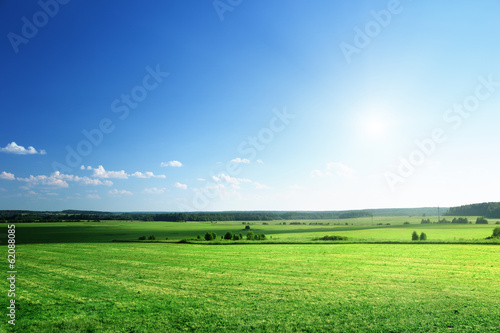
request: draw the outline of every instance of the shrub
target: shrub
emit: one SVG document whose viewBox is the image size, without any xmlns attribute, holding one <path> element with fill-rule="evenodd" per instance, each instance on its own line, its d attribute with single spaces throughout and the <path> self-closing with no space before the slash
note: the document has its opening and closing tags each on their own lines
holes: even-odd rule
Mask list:
<svg viewBox="0 0 500 333">
<path fill-rule="evenodd" d="M 148 238 L 148 240 L 155 240 L 155 236 L 154 235 L 150 235 Z"/>
<path fill-rule="evenodd" d="M 415 241 L 419 240 L 419 237 L 416 231 L 415 230 L 412 234 L 412 240 Z"/>
<path fill-rule="evenodd" d="M 263 234 L 260 234 L 260 240 L 265 240 L 266 238 L 265 234 L 261 233 Z"/>
<path fill-rule="evenodd" d="M 204 237 L 205 240 L 208 241 L 209 241 L 213 239 L 212 237 L 212 233 L 207 232 Z"/>
<path fill-rule="evenodd" d="M 486 220 L 484 217 L 479 217 L 477 218 L 475 223 L 478 224 L 488 224 L 487 218 Z"/>
<path fill-rule="evenodd" d="M 228 231 L 224 236 L 224 239 L 229 240 L 231 240 L 233 238 L 233 234 L 232 233 Z"/>
<path fill-rule="evenodd" d="M 246 236 L 247 240 L 253 240 L 254 238 L 254 234 L 251 230 L 250 232 L 248 232 Z"/>
<path fill-rule="evenodd" d="M 232 236 L 232 240 L 236 241 L 241 239 L 239 235 L 235 234 Z"/>
<path fill-rule="evenodd" d="M 420 235 L 420 240 L 422 241 L 427 240 L 427 237 L 425 233 L 423 231 Z"/>
<path fill-rule="evenodd" d="M 468 219 L 463 217 L 458 217 L 460 218 L 454 218 L 451 223 L 462 224 L 467 224 L 469 223 Z"/>
<path fill-rule="evenodd" d="M 337 236 L 333 235 L 335 236 L 325 236 L 321 238 L 318 239 L 320 240 L 329 241 L 346 240 L 349 238 L 345 236 Z"/>
<path fill-rule="evenodd" d="M 410 222 L 407 222 L 407 221 L 403 223 L 406 225 L 410 224 Z"/>
<path fill-rule="evenodd" d="M 165 240 L 168 240 L 168 237 L 166 237 Z"/>
<path fill-rule="evenodd" d="M 430 224 L 431 222 L 429 218 L 425 219 L 423 219 L 421 220 L 421 224 Z"/>
<path fill-rule="evenodd" d="M 495 238 L 496 238 L 500 237 L 500 227 L 496 227 L 493 231 L 492 237 Z"/>
<path fill-rule="evenodd" d="M 249 230 L 250 228 L 250 226 L 248 225 L 246 225 L 245 230 Z"/>
<path fill-rule="evenodd" d="M 201 240 L 201 236 L 199 235 L 197 235 L 197 240 Z"/>
<path fill-rule="evenodd" d="M 142 240 L 146 240 L 146 236 L 141 236 L 137 239 Z"/>
</svg>

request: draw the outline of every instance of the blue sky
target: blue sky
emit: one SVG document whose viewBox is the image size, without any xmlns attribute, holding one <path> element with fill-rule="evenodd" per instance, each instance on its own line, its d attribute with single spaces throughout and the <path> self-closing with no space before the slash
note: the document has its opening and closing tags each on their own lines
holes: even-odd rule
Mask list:
<svg viewBox="0 0 500 333">
<path fill-rule="evenodd" d="M 283 210 L 333 210 L 396 207 L 447 206 L 499 200 L 500 158 L 498 153 L 500 109 L 500 52 L 498 19 L 500 4 L 496 1 L 353 1 L 349 2 L 329 1 L 149 1 L 145 3 L 45 0 L 39 1 L 0 1 L 0 74 L 2 79 L 0 137 L 0 209 L 23 209 L 42 210 L 85 209 L 115 211 Z"/>
</svg>

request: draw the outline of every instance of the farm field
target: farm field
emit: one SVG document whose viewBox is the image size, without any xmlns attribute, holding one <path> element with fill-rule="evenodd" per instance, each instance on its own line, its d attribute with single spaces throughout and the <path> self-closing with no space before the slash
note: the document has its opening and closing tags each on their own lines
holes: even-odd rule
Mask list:
<svg viewBox="0 0 500 333">
<path fill-rule="evenodd" d="M 6 325 L 6 319 L 0 325 L 1 331 L 24 332 L 166 332 L 189 331 L 204 332 L 235 331 L 276 332 L 349 332 L 370 331 L 417 332 L 466 331 L 497 332 L 500 312 L 500 250 L 499 241 L 484 241 L 496 226 L 494 220 L 487 225 L 465 224 L 419 224 L 421 218 L 388 217 L 371 219 L 353 219 L 338 221 L 301 221 L 300 225 L 289 223 L 298 221 L 250 222 L 250 229 L 256 233 L 265 233 L 268 237 L 265 244 L 259 241 L 216 241 L 221 244 L 248 243 L 240 246 L 210 245 L 215 243 L 203 241 L 186 244 L 177 243 L 183 239 L 192 239 L 207 232 L 215 232 L 220 236 L 228 231 L 245 234 L 242 222 L 206 223 L 192 223 L 120 221 L 16 224 L 16 326 Z M 312 240 L 326 235 L 348 236 L 351 242 L 326 242 Z M 428 242 L 409 242 L 413 230 L 428 234 Z M 136 241 L 142 235 L 156 235 L 156 242 Z M 8 291 L 8 280 L 2 279 L 0 287 Z M 384 241 L 411 243 L 407 244 L 385 244 Z M 7 251 L 3 236 L 1 250 Z M 113 240 L 131 240 L 135 242 L 113 242 Z M 428 244 L 437 240 L 444 244 Z M 462 241 L 470 244 L 451 244 Z"/>
<path fill-rule="evenodd" d="M 253 232 L 266 234 L 268 241 L 285 242 L 309 242 L 316 238 L 333 234 L 347 237 L 353 241 L 410 241 L 412 231 L 425 232 L 428 237 L 428 241 L 474 241 L 483 240 L 491 234 L 497 220 L 490 220 L 490 224 L 486 225 L 466 224 L 420 224 L 421 217 L 376 217 L 373 221 L 369 218 L 338 220 L 322 220 L 276 221 L 264 222 L 260 221 L 248 222 Z M 17 223 L 16 240 L 21 244 L 44 243 L 60 243 L 109 242 L 115 240 L 136 240 L 141 236 L 155 235 L 157 240 L 178 241 L 182 239 L 195 239 L 198 235 L 203 236 L 207 232 L 215 232 L 219 237 L 227 232 L 246 234 L 245 227 L 241 222 L 228 222 L 210 223 L 190 222 L 186 223 L 174 222 L 104 221 L 100 222 L 68 222 L 46 223 Z M 295 222 L 301 225 L 289 224 Z"/>
<path fill-rule="evenodd" d="M 398 332 L 463 331 L 498 332 L 500 288 L 500 247 L 492 245 L 422 245 L 391 244 L 207 246 L 203 245 L 148 243 L 81 243 L 77 244 L 33 244 L 19 246 L 18 255 L 17 313 L 16 332 L 164 332 L 185 331 L 208 332 L 230 331 L 357 332 L 361 331 Z M 1 287 L 5 290 L 7 283 L 2 279 Z"/>
</svg>

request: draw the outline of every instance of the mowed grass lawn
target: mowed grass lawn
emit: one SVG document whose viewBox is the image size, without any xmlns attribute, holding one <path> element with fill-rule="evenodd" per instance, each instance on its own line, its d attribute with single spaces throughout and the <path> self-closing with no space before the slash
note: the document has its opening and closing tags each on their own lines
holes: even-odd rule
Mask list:
<svg viewBox="0 0 500 333">
<path fill-rule="evenodd" d="M 498 332 L 500 313 L 500 247 L 493 245 L 373 244 L 255 245 L 232 246 L 155 243 L 81 243 L 77 244 L 27 244 L 18 246 L 16 291 L 17 317 L 15 332 L 175 332 L 179 331 L 218 332 L 258 331 L 282 332 Z M 0 326 L 12 332 L 4 317 Z M 1 289 L 7 290 L 7 282 L 2 278 Z"/>
</svg>

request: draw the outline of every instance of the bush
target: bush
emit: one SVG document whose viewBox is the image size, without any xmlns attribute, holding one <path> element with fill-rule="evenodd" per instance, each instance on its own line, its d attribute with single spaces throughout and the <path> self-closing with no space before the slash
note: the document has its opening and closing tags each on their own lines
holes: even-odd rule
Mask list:
<svg viewBox="0 0 500 333">
<path fill-rule="evenodd" d="M 498 221 L 494 224 L 500 224 L 500 221 Z"/>
<path fill-rule="evenodd" d="M 467 218 L 460 217 L 458 218 L 454 218 L 451 223 L 462 224 L 468 224 L 469 222 Z"/>
<path fill-rule="evenodd" d="M 477 218 L 475 223 L 478 224 L 488 224 L 487 218 L 486 220 L 484 217 L 479 217 Z"/>
<path fill-rule="evenodd" d="M 415 241 L 419 240 L 419 237 L 416 231 L 415 230 L 412 234 L 412 240 Z"/>
<path fill-rule="evenodd" d="M 155 240 L 155 236 L 154 235 L 150 235 L 148 238 L 148 240 Z"/>
<path fill-rule="evenodd" d="M 254 234 L 251 230 L 250 232 L 248 232 L 246 236 L 247 240 L 253 240 L 254 238 Z"/>
<path fill-rule="evenodd" d="M 423 219 L 421 220 L 421 224 L 430 224 L 431 222 L 429 218 L 425 219 Z"/>
<path fill-rule="evenodd" d="M 142 240 L 146 240 L 146 236 L 141 236 L 137 239 Z"/>
<path fill-rule="evenodd" d="M 228 231 L 224 236 L 224 239 L 227 240 L 231 240 L 233 238 L 233 234 L 232 233 Z"/>
<path fill-rule="evenodd" d="M 325 236 L 321 238 L 318 239 L 320 240 L 329 241 L 346 240 L 349 238 L 345 236 L 337 236 L 333 235 L 335 236 Z"/>
<path fill-rule="evenodd" d="M 410 222 L 407 222 L 407 221 L 403 223 L 406 225 L 410 224 Z"/>
<path fill-rule="evenodd" d="M 263 234 L 260 234 L 260 240 L 265 240 L 266 238 L 265 234 L 261 233 Z"/>
<path fill-rule="evenodd" d="M 197 235 L 197 240 L 201 240 L 201 236 L 199 235 Z"/>
<path fill-rule="evenodd" d="M 165 240 L 168 240 L 168 237 L 166 237 Z"/>
<path fill-rule="evenodd" d="M 207 232 L 204 237 L 206 241 L 208 241 L 216 239 L 218 237 L 214 234 L 216 233 L 210 232 L 211 233 Z"/>
<path fill-rule="evenodd" d="M 232 236 L 232 240 L 237 241 L 241 239 L 240 237 L 241 233 L 240 235 L 235 234 Z"/>
<path fill-rule="evenodd" d="M 248 225 L 246 225 L 245 230 L 250 230 L 250 226 Z"/>
<path fill-rule="evenodd" d="M 420 235 L 420 240 L 423 241 L 427 240 L 427 237 L 425 233 L 423 231 Z"/>
<path fill-rule="evenodd" d="M 493 231 L 492 237 L 495 238 L 499 238 L 500 236 L 500 227 L 496 227 Z"/>
</svg>

